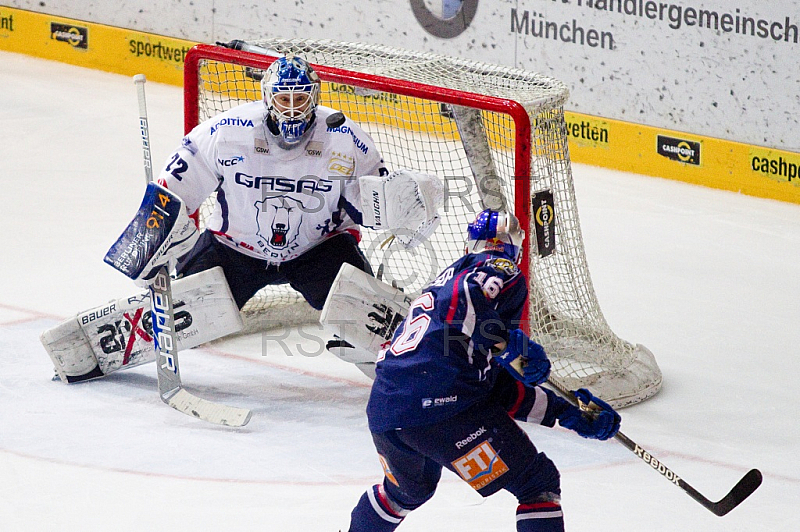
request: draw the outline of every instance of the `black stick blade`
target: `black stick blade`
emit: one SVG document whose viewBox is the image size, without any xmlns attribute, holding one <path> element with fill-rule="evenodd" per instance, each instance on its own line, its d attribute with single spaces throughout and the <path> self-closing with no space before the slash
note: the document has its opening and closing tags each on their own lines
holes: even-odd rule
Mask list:
<svg viewBox="0 0 800 532">
<path fill-rule="evenodd" d="M 752 469 L 741 479 L 723 499 L 716 503 L 712 503 L 709 508 L 714 514 L 721 517 L 725 515 L 737 506 L 753 493 L 761 484 L 763 479 L 761 472 L 757 469 Z"/>
</svg>

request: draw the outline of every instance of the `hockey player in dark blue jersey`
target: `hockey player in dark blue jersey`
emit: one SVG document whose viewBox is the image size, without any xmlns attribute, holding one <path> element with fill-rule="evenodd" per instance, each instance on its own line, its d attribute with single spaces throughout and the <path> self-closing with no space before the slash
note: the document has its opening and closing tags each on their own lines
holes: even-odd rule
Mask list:
<svg viewBox="0 0 800 532">
<path fill-rule="evenodd" d="M 560 474 L 552 461 L 537 449 L 515 420 L 554 426 L 556 421 L 586 438 L 609 439 L 619 430 L 620 417 L 612 408 L 583 389 L 575 393 L 581 401 L 601 409 L 590 413 L 575 407 L 541 385 L 549 375 L 551 365 L 542 347 L 529 339 L 518 325 L 528 293 L 526 278 L 517 267 L 524 235 L 514 214 L 485 210 L 468 226 L 466 255 L 444 270 L 411 305 L 408 316 L 395 333 L 391 345 L 380 354 L 367 411 L 370 430 L 385 473 L 383 482 L 368 489 L 351 513 L 350 532 L 387 532 L 395 530 L 406 515 L 433 497 L 443 466 L 457 474 L 485 497 L 504 489 L 517 496 L 517 531 L 540 532 L 564 531 L 560 500 Z"/>
</svg>

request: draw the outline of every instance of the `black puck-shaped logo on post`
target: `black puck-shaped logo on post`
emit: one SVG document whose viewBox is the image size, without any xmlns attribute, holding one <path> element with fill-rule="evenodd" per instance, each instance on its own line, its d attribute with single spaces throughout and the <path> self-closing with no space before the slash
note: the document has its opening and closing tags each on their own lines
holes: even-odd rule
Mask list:
<svg viewBox="0 0 800 532">
<path fill-rule="evenodd" d="M 532 200 L 532 207 L 531 212 L 534 219 L 538 255 L 541 257 L 546 257 L 552 254 L 556 249 L 555 226 L 555 210 L 553 194 L 550 190 L 544 190 L 534 194 Z"/>
<path fill-rule="evenodd" d="M 426 0 L 410 0 L 410 4 L 415 17 L 424 30 L 434 36 L 445 39 L 450 39 L 456 37 L 465 31 L 474 18 L 477 10 L 478 0 L 433 0 L 437 3 L 441 2 L 441 9 L 434 13 L 426 6 Z"/>
</svg>

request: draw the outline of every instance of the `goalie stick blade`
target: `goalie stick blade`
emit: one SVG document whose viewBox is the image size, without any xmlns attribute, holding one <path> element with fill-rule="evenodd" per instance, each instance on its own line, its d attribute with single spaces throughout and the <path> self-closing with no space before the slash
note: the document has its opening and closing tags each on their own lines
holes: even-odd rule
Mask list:
<svg viewBox="0 0 800 532">
<path fill-rule="evenodd" d="M 177 392 L 170 397 L 163 399 L 167 404 L 178 411 L 205 421 L 221 425 L 233 427 L 240 427 L 246 425 L 250 419 L 252 414 L 251 410 L 215 403 L 193 395 L 181 387 Z"/>
<path fill-rule="evenodd" d="M 714 503 L 704 504 L 711 512 L 720 517 L 724 516 L 737 506 L 753 493 L 761 484 L 763 478 L 761 472 L 757 469 L 752 469 L 739 481 L 725 497 L 718 502 Z"/>
</svg>

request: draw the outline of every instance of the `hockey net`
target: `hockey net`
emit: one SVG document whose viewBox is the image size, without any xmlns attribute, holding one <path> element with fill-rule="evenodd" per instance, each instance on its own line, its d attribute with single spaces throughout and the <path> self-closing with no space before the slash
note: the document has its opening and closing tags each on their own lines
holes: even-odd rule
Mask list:
<svg viewBox="0 0 800 532">
<path fill-rule="evenodd" d="M 376 272 L 381 269 L 384 281 L 394 281 L 408 293 L 417 292 L 463 253 L 465 226 L 483 208 L 510 208 L 528 232 L 521 266 L 529 278 L 530 296 L 526 312 L 531 337 L 544 346 L 553 364 L 552 377 L 568 388 L 586 387 L 618 408 L 637 403 L 655 394 L 661 386 L 661 373 L 650 350 L 623 340 L 613 333 L 602 314 L 591 281 L 585 256 L 574 191 L 563 106 L 569 95 L 564 83 L 528 71 L 375 45 L 325 41 L 273 39 L 249 43 L 262 47 L 266 53 L 260 54 L 207 45 L 198 45 L 187 54 L 185 77 L 185 128 L 187 132 L 200 122 L 243 102 L 261 99 L 259 79 L 278 54 L 299 54 L 314 65 L 322 80 L 321 104 L 337 109 L 361 125 L 374 140 L 389 169 L 407 168 L 440 176 L 446 184 L 444 213 L 438 231 L 423 245 L 409 252 L 397 246 L 381 247 L 387 235 L 363 229 L 361 246 Z M 318 320 L 318 314 L 295 292 L 284 285 L 262 289 L 243 309 L 249 331 Z"/>
</svg>

